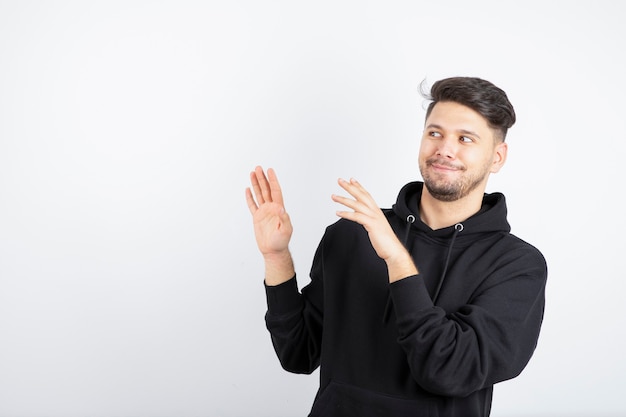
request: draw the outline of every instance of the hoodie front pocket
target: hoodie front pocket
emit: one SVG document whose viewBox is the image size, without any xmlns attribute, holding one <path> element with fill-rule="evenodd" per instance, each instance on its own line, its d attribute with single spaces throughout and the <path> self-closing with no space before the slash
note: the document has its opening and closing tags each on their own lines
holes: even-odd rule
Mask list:
<svg viewBox="0 0 626 417">
<path fill-rule="evenodd" d="M 327 387 L 319 394 L 308 417 L 435 417 L 439 415 L 436 401 L 428 398 L 420 399 L 409 399 L 396 397 L 332 380 Z"/>
</svg>

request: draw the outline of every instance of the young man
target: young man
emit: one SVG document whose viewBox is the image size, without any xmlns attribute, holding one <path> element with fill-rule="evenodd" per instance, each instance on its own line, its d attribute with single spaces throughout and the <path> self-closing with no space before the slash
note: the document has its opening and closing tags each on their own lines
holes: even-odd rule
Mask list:
<svg viewBox="0 0 626 417">
<path fill-rule="evenodd" d="M 543 255 L 534 247 L 511 234 L 504 197 L 501 193 L 484 194 L 489 175 L 499 171 L 507 157 L 506 131 L 515 123 L 515 112 L 503 90 L 480 78 L 456 77 L 438 81 L 432 86 L 419 155 L 419 167 L 424 181 L 404 185 L 392 209 L 381 209 L 358 181 L 339 179 L 339 185 L 350 197 L 332 195 L 332 199 L 346 208 L 336 213 L 341 219 L 327 228 L 314 257 L 309 284 L 299 292 L 288 246 L 292 229 L 275 172 L 258 167 L 251 174 L 251 187 L 246 190 L 247 203 L 252 214 L 256 240 L 265 262 L 265 280 L 268 308 L 266 320 L 279 361 L 288 372 L 310 373 L 320 366 L 320 387 L 309 416 L 435 416 L 482 417 L 490 415 L 493 385 L 518 375 L 525 368 L 536 346 L 543 317 L 547 267 Z"/>
</svg>

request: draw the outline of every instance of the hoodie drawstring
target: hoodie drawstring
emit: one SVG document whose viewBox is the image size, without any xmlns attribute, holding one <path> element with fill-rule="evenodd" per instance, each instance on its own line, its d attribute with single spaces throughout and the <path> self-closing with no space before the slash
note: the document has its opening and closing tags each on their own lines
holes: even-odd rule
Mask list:
<svg viewBox="0 0 626 417">
<path fill-rule="evenodd" d="M 406 225 L 403 243 L 405 247 L 409 250 L 407 244 L 411 226 L 415 221 L 415 215 L 409 214 L 406 219 Z M 383 323 L 387 323 L 391 314 L 392 308 L 392 303 L 391 294 L 389 290 L 385 308 L 383 316 Z"/>
<path fill-rule="evenodd" d="M 438 283 L 436 290 L 433 297 L 433 304 L 437 301 L 442 285 L 446 275 L 451 255 L 454 243 L 458 234 L 462 231 L 464 227 L 462 223 L 457 223 L 454 227 L 455 232 L 452 237 L 449 245 L 445 263 L 443 271 Z"/>
<path fill-rule="evenodd" d="M 407 247 L 409 234 L 411 226 L 415 221 L 415 216 L 411 214 L 409 214 L 406 219 L 406 225 L 404 239 L 403 244 L 404 242 L 405 247 Z"/>
<path fill-rule="evenodd" d="M 459 233 L 463 231 L 464 227 L 462 223 L 457 223 L 454 227 L 454 232 L 449 244 L 445 262 L 443 271 L 439 279 L 438 284 L 433 297 L 433 303 L 436 303 L 446 276 L 455 240 Z M 411 226 L 415 220 L 415 216 L 411 215 L 408 215 L 406 221 L 406 228 L 403 242 L 408 251 L 408 239 Z M 383 317 L 383 323 L 387 323 L 391 314 L 392 308 L 392 302 L 391 293 L 389 291 Z"/>
</svg>

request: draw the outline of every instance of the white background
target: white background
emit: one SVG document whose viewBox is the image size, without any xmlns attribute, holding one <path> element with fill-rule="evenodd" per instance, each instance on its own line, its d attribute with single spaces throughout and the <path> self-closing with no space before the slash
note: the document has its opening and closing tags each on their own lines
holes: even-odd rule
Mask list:
<svg viewBox="0 0 626 417">
<path fill-rule="evenodd" d="M 537 351 L 522 376 L 496 386 L 492 416 L 614 416 L 626 414 L 624 295 L 624 190 L 626 35 L 624 6 L 609 0 L 565 2 L 443 1 L 282 1 L 0 1 L 0 416 L 305 416 L 310 407 L 319 377 L 288 374 L 280 368 L 264 326 L 263 270 L 244 197 L 249 172 L 257 164 L 277 168 L 295 228 L 292 247 L 301 285 L 306 284 L 312 255 L 325 226 L 336 220 L 330 194 L 338 192 L 337 177 L 359 178 L 383 207 L 390 207 L 402 184 L 419 178 L 416 157 L 424 114 L 418 83 L 457 74 L 486 78 L 506 90 L 517 111 L 518 123 L 509 131 L 509 160 L 487 189 L 506 193 L 513 232 L 541 249 L 549 263 L 546 316 Z"/>
</svg>

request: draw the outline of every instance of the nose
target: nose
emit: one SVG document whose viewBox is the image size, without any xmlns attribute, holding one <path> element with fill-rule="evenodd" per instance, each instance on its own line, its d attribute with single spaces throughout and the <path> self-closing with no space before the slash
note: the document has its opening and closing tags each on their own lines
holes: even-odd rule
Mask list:
<svg viewBox="0 0 626 417">
<path fill-rule="evenodd" d="M 453 138 L 447 136 L 442 138 L 437 143 L 438 145 L 436 151 L 436 155 L 448 159 L 454 159 L 456 154 L 457 141 Z"/>
</svg>

